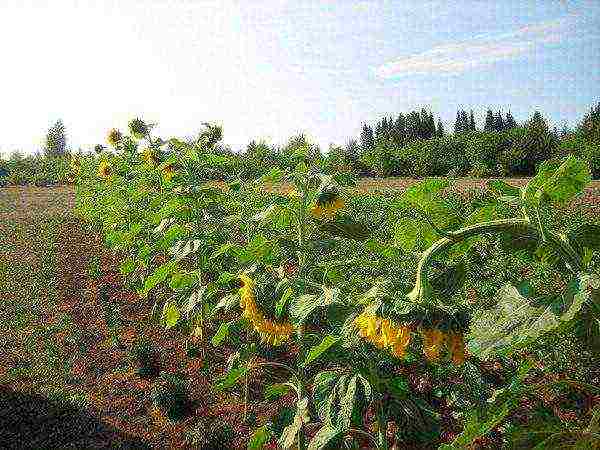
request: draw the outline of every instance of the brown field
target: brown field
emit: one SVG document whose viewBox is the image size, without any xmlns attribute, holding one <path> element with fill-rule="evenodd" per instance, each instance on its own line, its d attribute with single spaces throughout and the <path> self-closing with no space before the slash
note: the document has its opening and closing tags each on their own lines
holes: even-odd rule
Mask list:
<svg viewBox="0 0 600 450">
<path fill-rule="evenodd" d="M 42 215 L 62 215 L 73 210 L 75 203 L 75 197 L 73 185 L 51 187 L 39 187 L 21 186 L 0 188 L 0 219 L 23 217 L 33 218 Z M 361 178 L 355 191 L 362 193 L 375 192 L 383 193 L 403 190 L 421 181 L 413 178 Z M 587 187 L 583 196 L 575 200 L 573 206 L 584 205 L 588 212 L 600 214 L 600 180 L 594 180 Z M 452 190 L 461 191 L 486 187 L 488 179 L 463 178 L 456 182 Z M 524 186 L 529 178 L 506 178 L 502 180 L 516 186 Z M 292 185 L 286 184 L 280 184 L 276 186 L 268 186 L 267 189 L 286 193 Z M 221 182 L 214 182 L 218 186 L 226 186 Z"/>
</svg>

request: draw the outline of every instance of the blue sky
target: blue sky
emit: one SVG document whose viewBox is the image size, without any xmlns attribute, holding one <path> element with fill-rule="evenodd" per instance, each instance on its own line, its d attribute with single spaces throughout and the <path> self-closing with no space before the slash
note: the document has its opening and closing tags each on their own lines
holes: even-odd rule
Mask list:
<svg viewBox="0 0 600 450">
<path fill-rule="evenodd" d="M 47 128 L 59 117 L 66 123 L 70 146 L 87 148 L 104 141 L 107 128 L 126 126 L 127 120 L 137 115 L 159 123 L 158 133 L 166 137 L 193 135 L 206 120 L 223 124 L 226 143 L 234 149 L 244 148 L 250 139 L 264 139 L 272 143 L 282 143 L 291 135 L 302 131 L 325 149 L 331 142 L 340 144 L 357 135 L 363 122 L 423 107 L 430 108 L 451 129 L 457 108 L 474 109 L 480 122 L 487 106 L 506 111 L 509 107 L 517 120 L 524 120 L 537 108 L 552 119 L 552 125 L 573 124 L 600 98 L 600 1 L 549 0 L 357 1 L 247 1 L 139 0 L 131 1 L 1 0 L 0 5 L 0 47 L 4 63 L 0 75 L 0 150 L 5 154 L 17 148 L 30 153 L 41 147 Z"/>
</svg>

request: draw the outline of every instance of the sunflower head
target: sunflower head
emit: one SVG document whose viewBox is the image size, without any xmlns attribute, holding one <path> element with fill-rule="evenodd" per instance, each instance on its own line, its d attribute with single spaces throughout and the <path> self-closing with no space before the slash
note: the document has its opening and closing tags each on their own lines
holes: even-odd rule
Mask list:
<svg viewBox="0 0 600 450">
<path fill-rule="evenodd" d="M 142 153 L 142 158 L 147 164 L 151 166 L 155 166 L 158 162 L 158 159 L 155 153 L 152 149 L 148 148 L 146 148 Z"/>
<path fill-rule="evenodd" d="M 117 129 L 111 129 L 108 134 L 107 138 L 107 142 L 112 146 L 115 147 L 121 142 L 123 137 L 121 132 Z"/>
<path fill-rule="evenodd" d="M 169 182 L 174 176 L 176 172 L 174 163 L 167 163 L 162 169 L 163 178 L 164 178 L 166 182 Z"/>
<path fill-rule="evenodd" d="M 108 162 L 105 160 L 101 160 L 98 169 L 98 176 L 102 178 L 106 179 L 110 177 L 112 173 L 112 169 Z"/>
<path fill-rule="evenodd" d="M 131 120 L 128 125 L 131 135 L 137 139 L 142 139 L 147 136 L 149 129 L 148 125 L 142 120 L 138 118 L 134 118 L 136 119 Z"/>
<path fill-rule="evenodd" d="M 344 207 L 344 201 L 339 195 L 339 193 L 336 187 L 328 187 L 321 190 L 314 204 L 311 209 L 311 213 L 315 218 L 331 220 L 338 211 Z"/>
</svg>

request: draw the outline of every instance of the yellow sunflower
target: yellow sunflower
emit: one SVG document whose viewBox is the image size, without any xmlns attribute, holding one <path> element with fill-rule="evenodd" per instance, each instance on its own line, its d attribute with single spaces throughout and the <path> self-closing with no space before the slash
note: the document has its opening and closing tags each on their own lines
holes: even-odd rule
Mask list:
<svg viewBox="0 0 600 450">
<path fill-rule="evenodd" d="M 143 152 L 141 157 L 147 164 L 151 166 L 155 166 L 158 162 L 158 159 L 155 154 L 153 150 L 149 148 L 145 148 Z"/>
<path fill-rule="evenodd" d="M 315 218 L 319 219 L 326 219 L 331 220 L 335 215 L 338 211 L 344 207 L 344 200 L 340 197 L 336 197 L 329 201 L 322 202 L 317 201 L 310 211 Z"/>
<path fill-rule="evenodd" d="M 111 129 L 108 134 L 107 139 L 107 141 L 111 146 L 116 147 L 121 141 L 123 136 L 122 136 L 121 132 L 117 129 Z"/>
<path fill-rule="evenodd" d="M 162 170 L 163 176 L 166 182 L 169 182 L 174 176 L 176 172 L 175 167 L 173 163 L 169 163 L 164 166 Z"/>
<path fill-rule="evenodd" d="M 257 307 L 254 295 L 254 282 L 247 274 L 243 274 L 239 277 L 242 282 L 242 286 L 240 289 L 240 306 L 243 310 L 243 317 L 249 319 L 255 331 L 259 334 L 262 341 L 274 346 L 278 346 L 292 335 L 294 330 L 293 326 L 289 323 L 278 323 L 270 320 L 264 317 Z"/>
<path fill-rule="evenodd" d="M 436 328 L 427 328 L 423 330 L 423 350 L 426 357 L 430 361 L 435 361 L 439 359 L 440 353 L 445 342 L 446 337 L 445 333 L 441 330 Z"/>
<path fill-rule="evenodd" d="M 106 160 L 101 160 L 98 169 L 98 173 L 97 171 L 98 176 L 102 178 L 107 179 L 111 176 L 112 172 L 112 168 Z"/>
<path fill-rule="evenodd" d="M 457 332 L 453 333 L 450 333 L 448 337 L 448 344 L 451 355 L 452 362 L 456 365 L 462 365 L 465 360 L 465 349 L 464 336 L 462 332 Z"/>
<path fill-rule="evenodd" d="M 382 318 L 365 311 L 358 316 L 354 321 L 354 325 L 358 330 L 360 336 L 370 342 L 379 349 L 387 348 L 398 358 L 403 357 L 410 342 L 411 334 L 410 327 L 403 325 L 399 325 L 388 319 Z"/>
</svg>

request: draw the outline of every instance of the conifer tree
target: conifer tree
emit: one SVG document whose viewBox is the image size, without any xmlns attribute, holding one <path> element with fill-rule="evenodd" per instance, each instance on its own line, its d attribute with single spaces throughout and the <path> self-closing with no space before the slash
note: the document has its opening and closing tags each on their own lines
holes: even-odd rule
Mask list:
<svg viewBox="0 0 600 450">
<path fill-rule="evenodd" d="M 66 139 L 65 128 L 63 122 L 59 119 L 48 131 L 46 136 L 46 140 L 44 148 L 44 153 L 48 156 L 62 156 L 66 154 Z"/>
<path fill-rule="evenodd" d="M 486 115 L 484 130 L 488 132 L 494 131 L 495 127 L 494 117 L 493 113 L 491 109 L 488 109 Z"/>
</svg>

